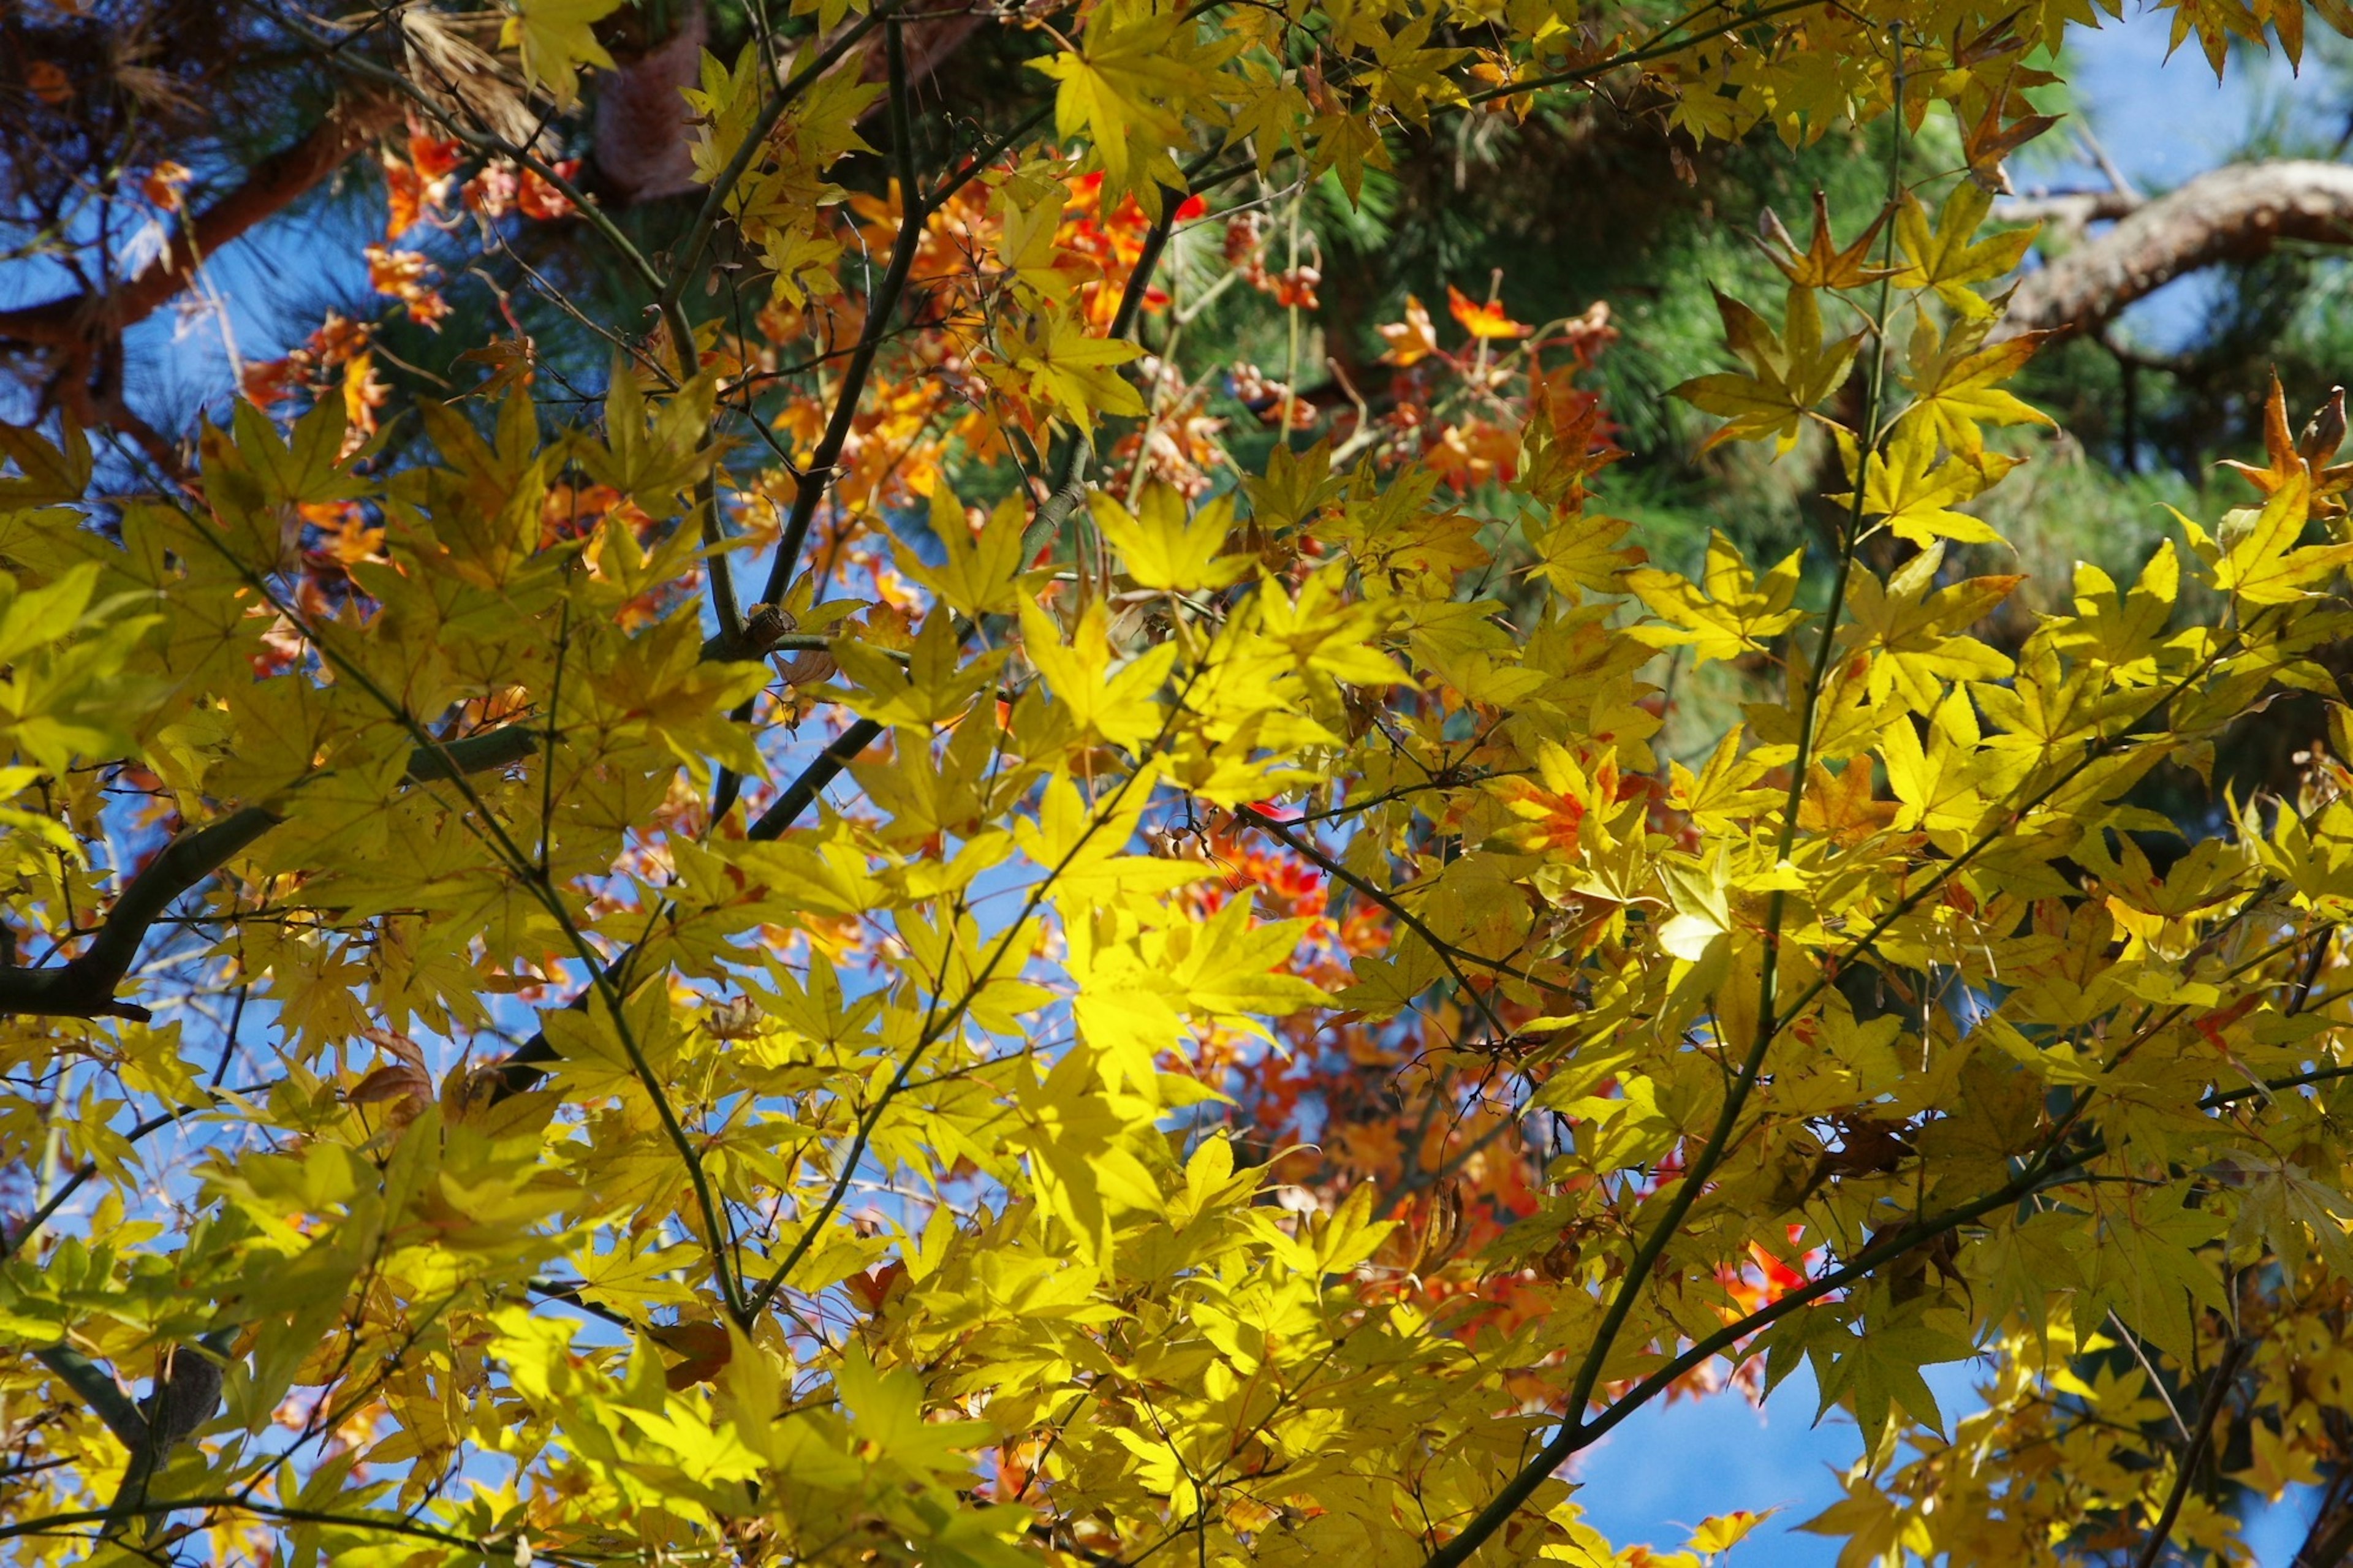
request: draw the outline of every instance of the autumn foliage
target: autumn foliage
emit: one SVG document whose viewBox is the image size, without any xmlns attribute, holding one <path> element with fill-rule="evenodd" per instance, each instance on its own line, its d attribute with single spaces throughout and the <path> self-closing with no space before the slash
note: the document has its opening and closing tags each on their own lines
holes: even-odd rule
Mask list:
<svg viewBox="0 0 2353 1568">
<path fill-rule="evenodd" d="M 2345 914 L 2353 903 L 2353 722 L 2327 654 L 2353 632 L 2341 404 L 2298 437 L 2277 384 L 2244 506 L 2179 526 L 2129 581 L 2082 565 L 2054 614 L 2016 612 L 1994 503 L 2048 421 L 2009 386 L 2038 344 L 2002 321 L 2027 235 L 1990 220 L 2002 158 L 2049 123 L 2027 100 L 2075 8 L 1778 3 L 1736 8 L 1092 4 L 984 18 L 1023 59 L 1002 125 L 932 116 L 909 57 L 932 16 L 828 0 L 702 60 L 689 90 L 695 191 L 658 250 L 617 222 L 556 132 L 613 72 L 617 0 L 516 0 L 495 27 L 437 8 L 285 26 L 380 102 L 363 163 L 385 195 L 366 319 L 332 313 L 179 441 L 132 424 L 76 338 L 51 346 L 79 393 L 0 435 L 1 1012 L 1 1531 L 13 1560 L 261 1563 L 1460 1563 L 1712 1561 L 1761 1522 L 1735 1498 L 1661 1553 L 1587 1525 L 1566 1467 L 1652 1401 L 1810 1374 L 1864 1437 L 1844 1499 L 1813 1522 L 1857 1563 L 2244 1559 L 2224 1484 L 2274 1498 L 2350 1461 Z M 1757 562 L 1723 533 L 1693 563 L 1650 559 L 1609 499 L 1625 437 L 1591 374 L 1628 330 L 1610 306 L 1520 321 L 1509 277 L 1455 279 L 1368 331 L 1354 371 L 1317 340 L 1316 200 L 1344 205 L 1410 138 L 1623 88 L 1687 142 L 1881 133 L 1884 205 L 1767 226 L 1771 297 L 1717 296 L 1725 367 L 1678 387 L 1719 447 L 1819 468 L 1831 527 L 1817 549 Z M 444 395 L 397 395 L 384 374 L 392 331 L 454 331 L 453 279 L 557 242 L 594 254 L 637 307 L 564 297 L 609 368 L 586 393 L 501 294 L 500 325 L 450 349 Z M 2142 793 L 2158 773 L 2202 779 L 2234 722 L 2286 689 L 2326 698 L 2328 732 L 2293 797 L 2226 797 L 2194 843 Z M 169 235 L 205 221 L 187 168 L 153 158 L 119 195 Z M 2301 10 L 2181 7 L 2181 31 L 2303 44 Z M 1668 745 L 1679 681 L 1746 681 L 1699 747 Z M 1940 1410 L 1922 1368 L 1977 1358 L 1982 1402 Z M 1208 323 L 1241 300 L 1260 358 L 1213 353 Z"/>
</svg>

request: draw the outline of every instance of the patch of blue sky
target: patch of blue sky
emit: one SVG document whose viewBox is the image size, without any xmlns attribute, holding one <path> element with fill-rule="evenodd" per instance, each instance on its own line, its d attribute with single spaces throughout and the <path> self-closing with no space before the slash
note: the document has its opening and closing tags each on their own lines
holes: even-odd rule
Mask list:
<svg viewBox="0 0 2353 1568">
<path fill-rule="evenodd" d="M 1727 1559 L 1736 1568 L 1833 1568 L 1841 1542 L 1797 1528 L 1842 1496 L 1842 1477 L 1862 1455 L 1862 1440 L 1852 1418 L 1836 1409 L 1816 1421 L 1819 1394 L 1809 1368 L 1799 1365 L 1760 1407 L 1736 1393 L 1654 1405 L 1613 1431 L 1578 1459 L 1571 1473 L 1587 1521 L 1620 1548 L 1641 1542 L 1662 1552 L 1677 1551 L 1703 1518 L 1735 1510 L 1774 1511 Z M 1976 1406 L 1971 1365 L 1957 1363 L 1925 1368 L 1923 1375 L 1948 1419 Z"/>
<path fill-rule="evenodd" d="M 381 238 L 384 205 L 373 184 L 346 176 L 347 184 L 227 244 L 205 259 L 196 285 L 125 332 L 125 373 L 145 378 L 125 388 L 134 406 L 150 410 L 205 410 L 217 419 L 226 417 L 237 365 L 274 359 L 301 344 L 332 308 L 349 317 L 372 313 L 384 303 L 371 291 L 363 249 Z M 0 309 L 22 306 L 75 291 L 80 285 L 65 268 L 29 259 L 0 269 Z M 119 277 L 131 277 L 162 250 L 167 237 L 160 222 L 150 222 L 142 230 L 106 237 L 111 268 Z M 0 418 L 25 420 L 36 410 L 0 402 Z M 99 236 L 69 231 L 92 257 Z M 173 423 L 173 434 L 195 426 L 191 413 Z"/>
</svg>

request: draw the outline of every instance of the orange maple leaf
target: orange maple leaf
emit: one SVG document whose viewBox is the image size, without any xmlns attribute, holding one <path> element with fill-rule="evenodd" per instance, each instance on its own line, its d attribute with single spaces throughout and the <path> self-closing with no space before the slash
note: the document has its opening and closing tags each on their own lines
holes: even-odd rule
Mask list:
<svg viewBox="0 0 2353 1568">
<path fill-rule="evenodd" d="M 2259 467 L 2227 458 L 2219 464 L 2246 479 L 2261 494 L 2269 497 L 2299 474 L 2311 477 L 2311 514 L 2324 519 L 2345 514 L 2344 495 L 2353 488 L 2353 464 L 2327 465 L 2343 436 L 2342 388 L 2333 390 L 2331 402 L 2316 414 L 2303 440 L 2291 433 L 2282 384 L 2275 371 L 2271 375 L 2264 416 L 2265 466 Z"/>
<path fill-rule="evenodd" d="M 1379 325 L 1377 331 L 1388 345 L 1380 360 L 1403 369 L 1439 353 L 1432 321 L 1424 304 L 1409 292 L 1405 300 L 1405 319 L 1400 322 Z"/>
<path fill-rule="evenodd" d="M 1834 243 L 1826 194 L 1818 188 L 1813 195 L 1814 226 L 1810 245 L 1801 249 L 1769 206 L 1763 213 L 1764 236 L 1761 242 L 1770 259 L 1793 283 L 1809 288 L 1849 289 L 1890 276 L 1896 269 L 1869 264 L 1868 250 L 1894 209 L 1884 209 L 1843 249 Z"/>
<path fill-rule="evenodd" d="M 1450 312 L 1473 338 L 1483 340 L 1514 339 L 1528 336 L 1534 331 L 1531 326 L 1512 321 L 1504 312 L 1499 301 L 1492 300 L 1484 304 L 1475 303 L 1450 283 L 1448 287 Z"/>
</svg>

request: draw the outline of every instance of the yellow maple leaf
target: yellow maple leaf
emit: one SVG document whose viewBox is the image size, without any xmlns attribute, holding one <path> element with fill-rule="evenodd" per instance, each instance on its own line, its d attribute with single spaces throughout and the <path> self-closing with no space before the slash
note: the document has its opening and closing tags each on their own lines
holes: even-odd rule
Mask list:
<svg viewBox="0 0 2353 1568">
<path fill-rule="evenodd" d="M 1936 707 L 1946 681 L 2002 679 L 2012 672 L 2011 661 L 1982 642 L 1961 634 L 1996 606 L 2025 579 L 2017 575 L 1992 575 L 1966 579 L 1933 592 L 1944 557 L 1944 545 L 1936 542 L 1891 574 L 1883 586 L 1874 574 L 1858 569 L 1852 581 L 1847 609 L 1851 618 L 1842 644 L 1869 655 L 1863 680 L 1870 701 L 1877 708 L 1898 693 L 1910 711 L 1926 712 Z"/>
<path fill-rule="evenodd" d="M 1993 315 L 1993 307 L 1968 284 L 2000 278 L 2016 268 L 2038 230 L 2031 226 L 2013 229 L 1979 240 L 1972 238 L 1990 211 L 1993 194 L 1972 181 L 1961 181 L 1945 201 L 1932 228 L 1926 208 L 1915 196 L 1907 195 L 1896 219 L 1896 239 L 1906 264 L 1893 276 L 1897 287 L 1932 289 L 1939 300 L 1966 321 L 1982 321 Z"/>
<path fill-rule="evenodd" d="M 1140 748 L 1160 731 L 1165 716 L 1157 695 L 1177 657 L 1176 644 L 1164 643 L 1130 660 L 1117 662 L 1109 637 L 1108 612 L 1100 599 L 1088 605 L 1066 645 L 1050 616 L 1026 598 L 1019 606 L 1025 653 L 1081 734 L 1124 747 Z"/>
<path fill-rule="evenodd" d="M 1978 767 L 1976 755 L 1982 735 L 1965 687 L 1950 691 L 1927 725 L 1928 740 L 1925 750 L 1912 721 L 1905 720 L 1887 725 L 1880 752 L 1890 786 L 1901 804 L 1893 825 L 1899 829 L 1926 828 L 1933 833 L 1973 829 L 1985 808 L 1977 788 Z"/>
<path fill-rule="evenodd" d="M 2251 604 L 2282 604 L 2309 596 L 2309 584 L 2353 561 L 2353 542 L 2295 547 L 2309 518 L 2310 479 L 2298 471 L 2281 483 L 2260 510 L 2246 509 L 2226 517 L 2220 539 L 2223 552 L 2215 565 L 2216 586 Z"/>
<path fill-rule="evenodd" d="M 899 570 L 933 590 L 945 604 L 969 617 L 1012 609 L 1015 580 L 1019 570 L 1025 509 L 1018 493 L 998 505 L 977 533 L 966 525 L 965 511 L 944 479 L 935 482 L 930 503 L 931 527 L 944 548 L 946 560 L 937 568 L 907 555 L 899 558 Z"/>
<path fill-rule="evenodd" d="M 2000 385 L 2029 360 L 2047 333 L 2023 332 L 1989 344 L 1986 341 L 1992 321 L 1955 323 L 1947 333 L 1925 320 L 1910 346 L 1904 384 L 1914 393 L 1914 401 L 1901 417 L 1926 421 L 1949 450 L 1972 459 L 1983 450 L 1982 425 L 2008 426 L 2031 423 L 2055 428 L 2055 422 Z"/>
<path fill-rule="evenodd" d="M 1749 374 L 1725 373 L 1694 378 L 1673 388 L 1672 394 L 1729 421 L 1703 442 L 1703 452 L 1730 440 L 1775 438 L 1778 457 L 1795 446 L 1803 418 L 1843 381 L 1862 339 L 1858 333 L 1824 344 L 1820 313 L 1811 289 L 1791 286 L 1783 331 L 1776 333 L 1754 310 L 1719 291 L 1715 295 L 1729 347 L 1749 365 Z"/>
<path fill-rule="evenodd" d="M 1163 147 L 1178 140 L 1182 124 L 1176 106 L 1196 87 L 1199 74 L 1175 48 L 1184 20 L 1174 14 L 1124 19 L 1122 6 L 1105 4 L 1091 16 L 1079 49 L 1066 49 L 1047 59 L 1031 62 L 1033 68 L 1060 82 L 1055 103 L 1056 132 L 1065 139 L 1088 134 L 1113 189 L 1125 186 L 1133 160 L 1131 140 Z"/>
<path fill-rule="evenodd" d="M 1704 1519 L 1693 1532 L 1687 1544 L 1688 1549 L 1709 1557 L 1728 1551 L 1779 1510 L 1770 1509 L 1763 1510 L 1740 1510 Z"/>
<path fill-rule="evenodd" d="M 1833 775 L 1822 763 L 1810 763 L 1807 788 L 1799 802 L 1799 825 L 1801 830 L 1824 837 L 1842 847 L 1850 847 L 1870 838 L 1891 824 L 1899 809 L 1895 803 L 1876 800 L 1872 792 L 1873 771 L 1868 759 L 1851 760 L 1841 773 Z"/>
<path fill-rule="evenodd" d="M 1000 266 L 1050 300 L 1060 300 L 1068 295 L 1073 279 L 1058 269 L 1056 237 L 1062 218 L 1065 192 L 1060 183 L 1020 174 L 1008 179 L 997 193 L 994 204 L 1002 225 L 997 247 Z"/>
<path fill-rule="evenodd" d="M 1234 524 L 1230 500 L 1215 499 L 1188 517 L 1183 496 L 1171 486 L 1155 481 L 1144 488 L 1134 513 L 1107 492 L 1097 492 L 1091 500 L 1091 511 L 1104 538 L 1118 550 L 1133 580 L 1142 587 L 1178 590 L 1217 589 L 1233 582 L 1250 568 L 1250 557 L 1220 553 Z"/>
<path fill-rule="evenodd" d="M 1641 546 L 1618 548 L 1618 542 L 1633 525 L 1629 520 L 1580 513 L 1567 515 L 1531 541 L 1542 559 L 1529 570 L 1567 595 L 1581 588 L 1604 595 L 1623 592 L 1620 574 L 1647 559 Z"/>
<path fill-rule="evenodd" d="M 546 89 L 560 108 L 569 109 L 577 100 L 577 68 L 584 63 L 602 69 L 613 69 L 615 62 L 595 37 L 593 25 L 620 7 L 621 0 L 512 0 L 514 8 L 501 28 L 501 47 L 520 47 L 522 67 L 526 77 Z"/>
<path fill-rule="evenodd" d="M 1758 580 L 1735 545 L 1724 533 L 1713 532 L 1701 584 L 1672 573 L 1644 567 L 1626 574 L 1626 586 L 1668 625 L 1633 626 L 1629 634 L 1655 647 L 1690 646 L 1698 662 L 1733 658 L 1746 651 L 1762 651 L 1765 639 L 1788 630 L 1802 618 L 1802 612 L 1790 607 L 1799 584 L 1803 550 L 1793 552 Z"/>
<path fill-rule="evenodd" d="M 1082 319 L 1056 308 L 1033 320 L 1029 335 L 1008 345 L 1008 364 L 981 366 L 989 379 L 1044 404 L 1090 434 L 1097 416 L 1141 416 L 1145 407 L 1136 391 L 1114 369 L 1138 357 L 1143 351 L 1131 341 L 1092 336 Z"/>
<path fill-rule="evenodd" d="M 2021 460 L 1981 450 L 1970 457 L 1945 456 L 1940 459 L 1935 427 L 1924 420 L 1903 423 L 1883 448 L 1869 457 L 1862 512 L 1906 541 L 1925 546 L 1942 537 L 1975 543 L 1999 542 L 2001 535 L 1982 519 L 1952 510 L 1957 504 L 1974 499 L 2002 479 Z M 1852 491 L 1831 497 L 1837 505 L 1851 506 L 1854 498 Z M 1847 454 L 1852 472 L 1852 453 Z"/>
</svg>

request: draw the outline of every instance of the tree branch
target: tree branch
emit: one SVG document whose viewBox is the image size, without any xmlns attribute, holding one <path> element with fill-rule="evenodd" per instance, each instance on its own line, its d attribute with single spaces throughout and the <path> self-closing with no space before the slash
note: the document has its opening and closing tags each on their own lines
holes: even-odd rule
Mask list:
<svg viewBox="0 0 2353 1568">
<path fill-rule="evenodd" d="M 2167 1500 L 2136 1560 L 2136 1568 L 2154 1568 L 2160 1559 L 2198 1468 L 2201 1463 L 2240 1363 L 2249 1349 L 2249 1341 L 2234 1336 L 2213 1373 L 2189 1440 L 2179 1459 Z"/>
<path fill-rule="evenodd" d="M 2069 230 L 2080 230 L 2092 223 L 2122 219 L 2147 205 L 2147 197 L 2129 190 L 2037 192 L 1999 203 L 1990 214 L 1997 221 L 2019 224 L 2052 224 Z"/>
<path fill-rule="evenodd" d="M 174 1500 L 175 1508 L 228 1511 L 269 1520 L 374 1531 L 455 1547 L 473 1555 L 488 1555 L 487 1548 L 503 1544 L 507 1537 L 470 1538 L 395 1517 L 340 1513 L 319 1509 L 280 1506 L 261 1501 L 248 1495 L 206 1495 Z M 112 1517 L 112 1510 L 84 1510 L 0 1522 L 0 1540 L 60 1533 L 65 1526 L 107 1523 Z M 575 1563 L 583 1560 L 570 1555 L 550 1553 L 545 1560 Z"/>
<path fill-rule="evenodd" d="M 139 1407 L 145 1429 L 142 1440 L 135 1445 L 110 1507 L 109 1532 L 123 1529 L 140 1513 L 146 1512 L 151 1529 L 171 1511 L 168 1504 L 149 1510 L 149 1489 L 156 1474 L 168 1465 L 174 1450 L 211 1419 L 219 1407 L 225 1371 L 218 1358 L 237 1336 L 235 1328 L 216 1330 L 193 1344 L 174 1342 L 164 1347 L 148 1396 Z"/>
<path fill-rule="evenodd" d="M 135 1452 L 146 1446 L 149 1435 L 147 1422 L 133 1401 L 108 1370 L 65 1344 L 36 1350 L 33 1354 L 90 1406 L 120 1441 Z"/>
<path fill-rule="evenodd" d="M 1586 1420 L 1580 1405 L 1568 1409 L 1553 1438 L 1516 1473 L 1513 1480 L 1461 1531 L 1429 1554 L 1423 1568 L 1458 1568 L 1503 1525 L 1547 1478 L 1688 1373 L 1795 1311 L 1810 1305 L 1957 1226 L 2017 1203 L 2023 1194 L 2071 1175 L 2102 1149 L 2097 1142 L 2054 1170 L 2038 1163 L 1985 1196 L 1937 1214 L 1866 1247 L 1845 1263 L 1700 1340 L 1651 1373 L 1591 1420 Z"/>
<path fill-rule="evenodd" d="M 82 953 L 61 964 L 32 968 L 0 968 L 0 1015 L 149 1019 L 149 1009 L 114 998 L 153 926 L 174 902 L 285 819 L 281 814 L 264 806 L 249 805 L 175 837 L 124 888 Z M 404 780 L 413 784 L 512 765 L 534 753 L 543 733 L 526 725 L 513 725 L 413 752 Z"/>
<path fill-rule="evenodd" d="M 2001 216 L 2048 217 L 2076 226 L 2105 216 L 2121 216 L 2113 230 L 2073 247 L 2022 279 L 1995 334 L 2008 338 L 2033 330 L 2067 336 L 2094 331 L 2128 306 L 2182 275 L 2222 263 L 2260 258 L 2284 240 L 2338 245 L 2353 243 L 2353 168 L 2314 161 L 2286 160 L 2231 165 L 2200 175 L 2166 195 L 2137 204 L 2122 195 L 2058 197 L 2006 205 Z"/>
<path fill-rule="evenodd" d="M 747 837 L 758 842 L 784 834 L 846 768 L 885 732 L 883 723 L 860 718 L 830 742 L 748 827 Z M 1132 331 L 1151 276 L 1165 249 L 1179 195 L 1164 192 L 1164 212 L 1146 239 L 1107 335 L 1118 339 Z M 557 1053 L 540 1031 L 489 1070 L 497 1098 L 526 1091 L 542 1080 Z M 1082 469 L 1091 447 L 1078 441 L 1060 490 L 1047 501 L 1024 533 L 1024 559 L 1043 548 L 1043 537 L 1083 496 Z M 743 645 L 731 648 L 723 635 L 705 643 L 704 658 L 758 657 L 754 650 L 780 646 L 787 635 L 778 631 L 779 619 L 746 626 Z M 984 165 L 978 160 L 924 201 L 910 188 L 902 195 L 915 223 L 901 227 L 902 237 L 920 231 L 923 214 L 936 206 Z M 782 542 L 765 601 L 771 605 L 782 595 L 775 577 L 789 570 Z M 726 784 L 733 774 L 724 774 L 714 818 L 733 802 Z M 807 472 L 821 495 L 828 476 L 814 463 Z M 634 957 L 634 949 L 618 958 L 611 969 L 626 969 Z M 835 413 L 855 405 L 847 387 Z M 958 644 L 970 636 L 971 626 L 959 622 Z M 593 986 L 572 1004 L 585 1007 Z M 859 353 L 866 353 L 867 337 L 861 336 Z M 1041 527 L 1051 511 L 1055 524 Z M 853 374 L 863 377 L 853 356 Z M 1030 118 L 1041 121 L 1049 109 Z"/>
<path fill-rule="evenodd" d="M 885 726 L 874 720 L 861 719 L 853 722 L 807 765 L 748 828 L 747 837 L 756 841 L 777 838 L 814 803 L 818 795 L 860 754 L 881 738 Z"/>
<path fill-rule="evenodd" d="M 386 94 L 365 93 L 343 101 L 300 140 L 257 163 L 240 185 L 223 195 L 173 236 L 164 251 L 131 281 L 101 297 L 78 294 L 0 312 L 0 341 L 70 350 L 142 321 L 178 293 L 204 259 L 305 195 L 397 120 L 397 104 Z"/>
<path fill-rule="evenodd" d="M 2338 1568 L 2353 1552 L 2353 1509 L 2347 1508 L 2348 1490 L 2353 1490 L 2353 1479 L 2340 1468 L 2330 1480 L 2306 1536 L 2291 1563 L 2290 1568 Z"/>
<path fill-rule="evenodd" d="M 731 196 L 765 145 L 768 133 L 788 108 L 873 29 L 898 9 L 900 0 L 884 0 L 848 25 L 765 104 L 727 165 L 714 177 L 688 234 L 675 249 L 670 278 L 660 292 L 664 308 L 677 301 L 694 272 Z"/>
<path fill-rule="evenodd" d="M 1320 850 L 1310 838 L 1290 832 L 1290 825 L 1246 805 L 1234 809 L 1235 819 L 1265 833 L 1381 909 L 1425 943 L 1440 960 L 1462 994 L 1487 1022 L 1499 1048 L 1513 1037 L 1513 1032 L 1495 1012 L 1488 995 L 1473 984 L 1461 964 L 1466 962 L 1535 986 L 1542 984 L 1535 977 L 1510 964 L 1444 941 L 1394 893 L 1384 889 Z"/>
<path fill-rule="evenodd" d="M 797 481 L 792 508 L 781 531 L 761 602 L 782 602 L 818 506 L 836 477 L 836 468 L 860 408 L 866 384 L 892 317 L 908 283 L 931 207 L 907 174 L 912 165 L 912 114 L 896 23 L 886 26 L 886 46 L 892 63 L 889 100 L 895 156 L 898 162 L 902 216 L 885 272 L 866 302 L 866 322 L 845 370 L 830 417 Z"/>
</svg>

